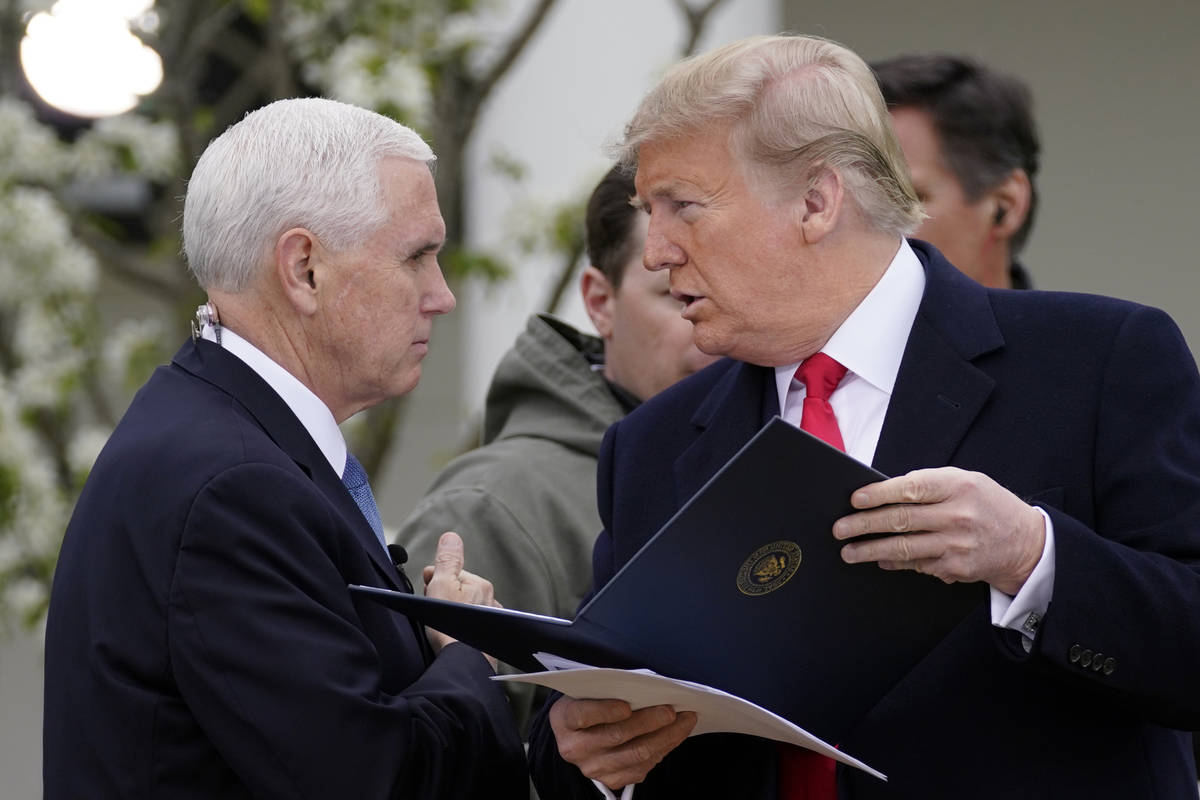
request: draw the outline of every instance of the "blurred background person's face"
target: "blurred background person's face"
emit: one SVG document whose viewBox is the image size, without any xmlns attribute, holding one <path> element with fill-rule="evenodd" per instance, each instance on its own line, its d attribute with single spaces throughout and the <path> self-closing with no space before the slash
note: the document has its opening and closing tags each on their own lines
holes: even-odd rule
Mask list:
<svg viewBox="0 0 1200 800">
<path fill-rule="evenodd" d="M 929 217 L 912 235 L 934 245 L 959 269 L 984 285 L 997 285 L 994 276 L 1007 277 L 1008 248 L 994 235 L 996 207 L 988 193 L 973 202 L 968 198 L 956 175 L 946 165 L 942 155 L 940 139 L 929 115 L 918 109 L 901 107 L 891 110 L 893 125 L 908 164 L 914 188 Z"/>
<path fill-rule="evenodd" d="M 716 358 L 698 350 L 692 340 L 693 325 L 681 316 L 683 304 L 671 296 L 668 271 L 651 272 L 641 265 L 649 219 L 648 215 L 639 213 L 631 221 L 630 260 L 624 265 L 620 285 L 615 291 L 598 271 L 591 269 L 589 279 L 593 283 L 601 281 L 609 294 L 599 313 L 592 311 L 593 321 L 605 341 L 606 377 L 644 401 L 681 379 L 714 362 Z"/>
</svg>

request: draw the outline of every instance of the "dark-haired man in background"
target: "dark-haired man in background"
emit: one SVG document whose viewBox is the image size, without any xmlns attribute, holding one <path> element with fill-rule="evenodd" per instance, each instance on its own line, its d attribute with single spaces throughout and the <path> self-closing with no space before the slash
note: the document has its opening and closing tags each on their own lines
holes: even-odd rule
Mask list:
<svg viewBox="0 0 1200 800">
<path fill-rule="evenodd" d="M 511 608 L 571 618 L 590 583 L 592 546 L 601 526 L 596 503 L 596 463 L 604 431 L 645 399 L 715 360 L 692 345 L 692 325 L 680 317 L 681 302 L 671 297 L 667 273 L 651 273 L 640 266 L 648 220 L 629 204 L 635 191 L 631 172 L 615 167 L 596 185 L 586 211 L 588 262 L 579 282 L 585 308 L 600 337 L 584 334 L 550 315 L 533 315 L 494 375 L 486 400 L 482 447 L 458 457 L 442 471 L 396 538 L 419 563 L 429 563 L 443 531 L 459 531 L 470 553 L 473 570 L 490 576 Z M 531 685 L 508 685 L 519 722 L 527 719 L 534 694 Z"/>
<path fill-rule="evenodd" d="M 1039 164 L 1039 140 L 1032 112 L 1032 95 L 1027 85 L 1015 77 L 998 72 L 965 57 L 936 54 L 908 54 L 871 64 L 888 108 L 918 196 L 928 217 L 912 235 L 936 246 L 958 268 L 985 286 L 996 288 L 1031 288 L 1028 274 L 1015 258 L 1026 242 L 1033 224 L 1037 203 L 1036 177 Z"/>
</svg>

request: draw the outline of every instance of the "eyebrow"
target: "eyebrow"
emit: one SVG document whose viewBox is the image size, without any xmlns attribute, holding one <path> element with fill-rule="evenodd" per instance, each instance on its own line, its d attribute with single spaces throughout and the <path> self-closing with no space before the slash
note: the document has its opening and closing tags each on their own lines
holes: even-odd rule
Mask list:
<svg viewBox="0 0 1200 800">
<path fill-rule="evenodd" d="M 682 181 L 675 179 L 670 179 L 661 184 L 648 193 L 651 198 L 665 198 L 672 199 L 687 188 L 689 185 Z M 639 194 L 630 198 L 629 203 L 635 209 L 641 211 L 648 211 L 648 202 Z"/>
<path fill-rule="evenodd" d="M 439 252 L 445 244 L 445 240 L 431 240 L 408 249 L 409 258 L 411 258 L 433 252 Z"/>
</svg>

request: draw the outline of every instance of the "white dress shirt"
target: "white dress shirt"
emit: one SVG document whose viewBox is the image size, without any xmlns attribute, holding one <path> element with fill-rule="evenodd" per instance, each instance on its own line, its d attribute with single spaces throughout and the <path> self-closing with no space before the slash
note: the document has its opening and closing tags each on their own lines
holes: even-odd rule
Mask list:
<svg viewBox="0 0 1200 800">
<path fill-rule="evenodd" d="M 202 332 L 202 338 L 218 343 L 226 350 L 240 359 L 265 381 L 281 398 L 302 424 L 339 477 L 343 474 L 347 459 L 347 447 L 343 436 L 329 408 L 309 389 L 294 376 L 252 344 L 227 327 L 222 326 L 219 342 L 214 328 L 206 324 Z"/>
</svg>

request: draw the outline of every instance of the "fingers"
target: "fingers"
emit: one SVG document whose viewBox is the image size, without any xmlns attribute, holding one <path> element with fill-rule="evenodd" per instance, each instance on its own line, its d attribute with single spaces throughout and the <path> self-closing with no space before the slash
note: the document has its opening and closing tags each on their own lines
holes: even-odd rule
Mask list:
<svg viewBox="0 0 1200 800">
<path fill-rule="evenodd" d="M 926 532 L 895 536 L 848 544 L 842 550 L 843 560 L 849 563 L 861 563 L 870 561 L 885 562 L 896 564 L 913 564 L 921 561 L 943 557 L 957 546 L 952 535 Z"/>
<path fill-rule="evenodd" d="M 690 734 L 696 723 L 696 715 L 690 712 L 677 713 L 669 706 L 656 706 L 632 711 L 626 702 L 615 700 L 576 700 L 562 697 L 551 709 L 549 718 L 557 739 L 560 753 L 568 762 L 576 765 L 587 778 L 601 781 L 612 790 L 641 782 L 655 765 Z"/>
<path fill-rule="evenodd" d="M 422 572 L 426 595 L 440 599 L 479 605 L 499 606 L 494 597 L 494 588 L 491 582 L 464 569 L 465 551 L 462 540 L 456 532 L 446 531 L 439 539 L 433 566 L 425 566 Z"/>
<path fill-rule="evenodd" d="M 629 719 L 633 712 L 628 703 L 621 700 L 579 700 L 564 696 L 553 705 L 548 718 L 556 734 L 568 731 L 575 731 L 600 725 L 619 722 Z"/>
<path fill-rule="evenodd" d="M 867 485 L 854 492 L 851 498 L 852 506 L 864 510 L 839 519 L 833 526 L 833 537 L 843 540 L 874 534 L 898 534 L 968 527 L 972 522 L 964 517 L 976 511 L 976 505 L 963 503 L 952 504 L 951 501 L 961 500 L 983 482 L 992 483 L 986 476 L 953 468 L 915 470 L 903 476 Z M 904 560 L 917 556 L 903 557 L 903 553 L 893 553 L 892 557 Z"/>
<path fill-rule="evenodd" d="M 909 569 L 936 576 L 944 581 L 983 581 L 1010 595 L 1019 590 L 1040 559 L 1046 537 L 1042 514 L 987 476 L 951 467 L 917 471 L 864 487 L 853 494 L 851 504 L 861 510 L 840 519 L 832 526 L 835 539 L 852 540 L 842 548 L 842 559 L 848 563 L 878 562 L 883 569 Z"/>
<path fill-rule="evenodd" d="M 945 469 L 925 469 L 914 471 L 902 476 L 867 485 L 855 491 L 851 497 L 851 503 L 855 508 L 866 509 L 892 504 L 909 503 L 935 503 L 947 499 L 947 477 Z"/>
<path fill-rule="evenodd" d="M 494 595 L 494 588 L 491 582 L 466 570 L 461 570 L 455 574 L 446 571 L 442 571 L 435 567 L 425 587 L 426 596 L 449 601 L 479 605 L 497 606 Z"/>
<path fill-rule="evenodd" d="M 461 538 L 456 532 L 446 531 L 439 539 L 433 565 L 423 567 L 422 574 L 426 596 L 438 599 L 470 604 L 501 607 L 494 597 L 494 588 L 491 582 L 464 569 L 465 549 Z M 427 637 L 437 653 L 446 646 L 457 639 L 432 629 L 427 629 Z M 485 654 L 493 669 L 497 668 L 497 660 Z"/>
<path fill-rule="evenodd" d="M 840 519 L 834 524 L 833 533 L 835 538 L 843 540 L 872 534 L 887 533 L 907 533 L 930 529 L 932 522 L 928 506 L 902 504 L 900 505 L 888 505 L 849 515 Z"/>
<path fill-rule="evenodd" d="M 441 571 L 456 575 L 462 570 L 465 562 L 464 546 L 461 537 L 453 531 L 445 531 L 439 539 L 434 560 L 434 567 L 435 573 Z"/>
</svg>

